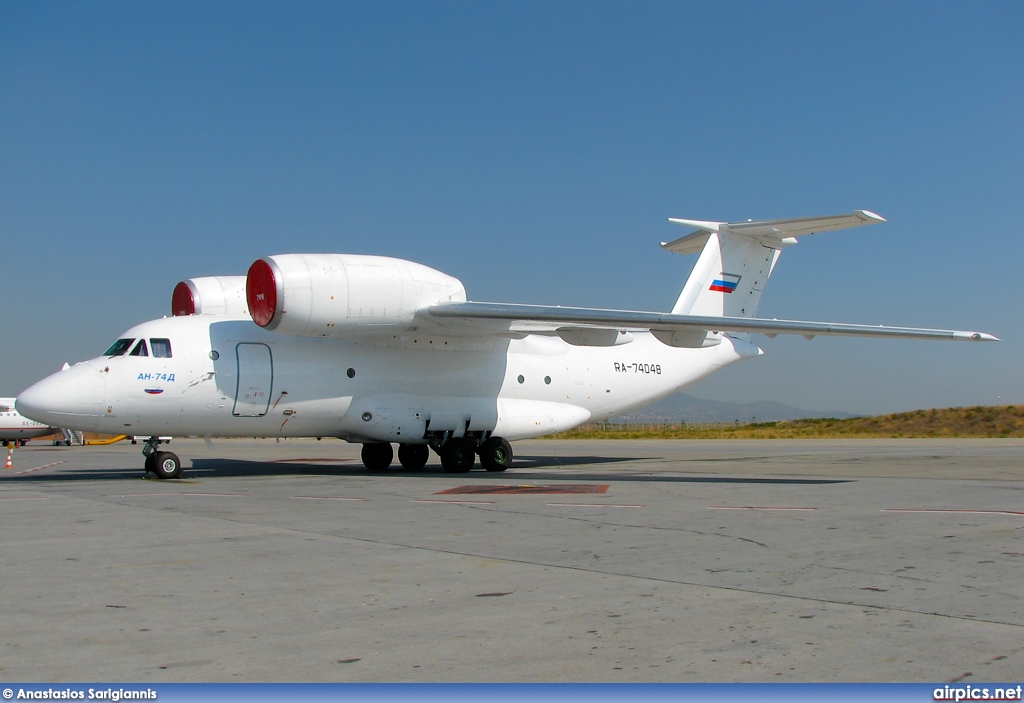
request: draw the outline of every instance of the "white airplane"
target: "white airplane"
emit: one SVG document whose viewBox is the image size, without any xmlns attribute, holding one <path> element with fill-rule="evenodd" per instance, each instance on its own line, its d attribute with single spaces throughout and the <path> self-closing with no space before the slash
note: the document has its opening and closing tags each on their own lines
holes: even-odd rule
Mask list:
<svg viewBox="0 0 1024 703">
<path fill-rule="evenodd" d="M 17 442 L 24 447 L 28 439 L 49 436 L 59 431 L 43 423 L 36 422 L 21 415 L 15 408 L 15 398 L 0 398 L 0 443 Z"/>
<path fill-rule="evenodd" d="M 257 259 L 245 277 L 206 277 L 179 283 L 172 297 L 173 316 L 129 328 L 104 354 L 56 373 L 23 392 L 17 400 L 22 414 L 40 421 L 95 432 L 146 436 L 146 469 L 162 479 L 181 476 L 181 462 L 172 452 L 159 451 L 160 435 L 212 437 L 335 437 L 362 444 L 362 461 L 369 470 L 381 470 L 392 464 L 394 442 L 403 468 L 422 469 L 432 447 L 447 472 L 469 472 L 478 457 L 487 471 L 505 471 L 513 456 L 509 441 L 544 435 L 616 415 L 663 398 L 735 362 L 764 353 L 750 341 L 750 333 L 915 338 L 937 340 L 999 341 L 985 333 L 755 318 L 761 294 L 782 250 L 801 235 L 885 222 L 866 210 L 818 218 L 732 223 L 672 219 L 697 231 L 661 246 L 672 252 L 701 254 L 670 313 L 469 302 L 459 280 L 419 264 L 394 258 L 337 254 L 286 254 Z"/>
</svg>

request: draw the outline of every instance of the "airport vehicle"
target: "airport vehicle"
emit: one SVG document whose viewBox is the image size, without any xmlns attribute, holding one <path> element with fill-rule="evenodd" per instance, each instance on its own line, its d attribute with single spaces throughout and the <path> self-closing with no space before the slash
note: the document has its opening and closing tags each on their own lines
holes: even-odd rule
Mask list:
<svg viewBox="0 0 1024 703">
<path fill-rule="evenodd" d="M 31 420 L 21 415 L 15 408 L 15 398 L 0 398 L 0 442 L 7 443 L 16 442 L 24 447 L 28 439 L 49 436 L 59 431 L 45 424 Z"/>
<path fill-rule="evenodd" d="M 671 313 L 468 302 L 463 285 L 455 278 L 413 262 L 393 258 L 336 254 L 288 254 L 265 257 L 251 264 L 247 276 L 195 278 L 178 284 L 172 296 L 172 316 L 129 328 L 102 356 L 76 364 L 39 382 L 18 396 L 18 408 L 31 418 L 97 432 L 146 436 L 146 469 L 162 479 L 181 476 L 180 458 L 159 448 L 160 436 L 335 437 L 362 444 L 362 461 L 369 470 L 383 470 L 392 463 L 394 442 L 402 467 L 421 470 L 433 448 L 446 472 L 468 472 L 477 460 L 489 471 L 505 471 L 513 457 L 510 441 L 561 431 L 656 401 L 731 364 L 763 353 L 750 339 L 751 333 L 893 337 L 941 340 L 999 341 L 982 332 L 889 327 L 755 318 L 761 294 L 782 250 L 802 235 L 884 222 L 877 214 L 859 210 L 847 215 L 739 223 L 671 220 L 697 230 L 662 246 L 672 253 L 701 253 Z"/>
</svg>

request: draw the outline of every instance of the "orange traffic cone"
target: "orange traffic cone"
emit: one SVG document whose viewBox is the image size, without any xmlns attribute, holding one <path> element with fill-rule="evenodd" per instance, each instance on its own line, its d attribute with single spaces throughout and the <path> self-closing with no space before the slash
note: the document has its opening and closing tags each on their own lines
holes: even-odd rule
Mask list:
<svg viewBox="0 0 1024 703">
<path fill-rule="evenodd" d="M 12 459 L 13 449 L 9 447 L 5 465 L 5 469 L 13 469 L 13 463 Z"/>
</svg>

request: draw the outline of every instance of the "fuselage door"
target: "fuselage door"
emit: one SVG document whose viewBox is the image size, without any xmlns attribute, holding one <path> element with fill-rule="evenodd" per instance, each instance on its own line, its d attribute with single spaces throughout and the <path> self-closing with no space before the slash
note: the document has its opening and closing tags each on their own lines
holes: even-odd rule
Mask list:
<svg viewBox="0 0 1024 703">
<path fill-rule="evenodd" d="M 273 367 L 271 350 L 266 344 L 256 343 L 238 343 L 236 349 L 238 375 L 233 415 L 241 417 L 259 417 L 267 414 L 272 391 Z"/>
</svg>

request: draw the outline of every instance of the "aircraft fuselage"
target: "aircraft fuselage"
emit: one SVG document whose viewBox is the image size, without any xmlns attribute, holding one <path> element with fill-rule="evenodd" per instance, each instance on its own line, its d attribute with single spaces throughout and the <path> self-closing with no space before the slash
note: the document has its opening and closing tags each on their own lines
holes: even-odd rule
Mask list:
<svg viewBox="0 0 1024 703">
<path fill-rule="evenodd" d="M 36 418 L 61 426 L 109 434 L 241 437 L 338 437 L 356 442 L 426 443 L 443 432 L 453 437 L 481 433 L 515 440 L 566 430 L 587 421 L 604 419 L 668 395 L 735 361 L 761 353 L 757 346 L 727 337 L 719 346 L 697 349 L 667 347 L 648 333 L 637 333 L 631 343 L 612 347 L 574 347 L 558 337 L 531 334 L 519 340 L 495 336 L 464 337 L 427 335 L 354 335 L 350 338 L 293 337 L 263 330 L 247 318 L 195 315 L 154 320 L 132 328 L 122 335 L 130 348 L 140 340 L 169 340 L 171 356 L 101 356 L 60 371 L 23 393 L 18 403 Z"/>
</svg>

